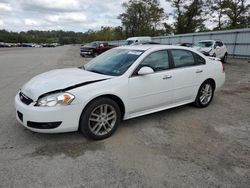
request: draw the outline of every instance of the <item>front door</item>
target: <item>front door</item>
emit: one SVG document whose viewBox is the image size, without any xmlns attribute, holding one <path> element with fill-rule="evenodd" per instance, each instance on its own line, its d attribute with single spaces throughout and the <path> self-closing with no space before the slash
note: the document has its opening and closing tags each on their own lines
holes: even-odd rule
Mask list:
<svg viewBox="0 0 250 188">
<path fill-rule="evenodd" d="M 129 113 L 131 114 L 159 108 L 171 104 L 172 100 L 173 90 L 172 92 L 173 87 L 172 76 L 172 70 L 170 70 L 169 58 L 167 50 L 162 50 L 154 52 L 149 55 L 141 62 L 139 66 L 135 71 L 133 75 L 129 79 L 129 89 L 128 93 L 129 107 Z M 140 68 L 145 66 L 148 66 L 154 70 L 154 73 L 146 75 L 138 75 L 137 73 Z"/>
</svg>

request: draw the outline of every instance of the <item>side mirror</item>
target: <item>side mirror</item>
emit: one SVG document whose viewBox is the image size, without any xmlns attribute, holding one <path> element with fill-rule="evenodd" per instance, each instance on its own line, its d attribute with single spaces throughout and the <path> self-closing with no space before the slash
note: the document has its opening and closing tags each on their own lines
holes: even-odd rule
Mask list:
<svg viewBox="0 0 250 188">
<path fill-rule="evenodd" d="M 147 66 L 142 67 L 138 72 L 138 75 L 147 75 L 155 72 L 154 71 L 152 68 L 151 68 Z"/>
</svg>

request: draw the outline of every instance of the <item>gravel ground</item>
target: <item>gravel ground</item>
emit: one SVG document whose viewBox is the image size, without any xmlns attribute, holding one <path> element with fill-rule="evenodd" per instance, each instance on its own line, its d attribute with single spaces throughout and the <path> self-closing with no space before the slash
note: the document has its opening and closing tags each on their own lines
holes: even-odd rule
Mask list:
<svg viewBox="0 0 250 188">
<path fill-rule="evenodd" d="M 78 132 L 61 134 L 38 134 L 25 129 L 15 120 L 14 97 L 19 88 L 28 80 L 39 73 L 58 68 L 81 66 L 87 59 L 79 57 L 79 46 L 64 46 L 55 48 L 26 48 L 0 49 L 0 187 L 7 188 L 11 187 L 26 188 L 55 187 L 71 187 L 75 188 L 86 187 L 207 187 L 250 187 L 250 70 L 250 63 L 242 60 L 232 60 L 225 65 L 227 74 L 226 83 L 222 89 L 216 93 L 213 101 L 208 108 L 200 109 L 187 105 L 134 119 L 123 122 L 117 131 L 111 138 L 101 141 L 95 142 L 87 140 Z"/>
</svg>

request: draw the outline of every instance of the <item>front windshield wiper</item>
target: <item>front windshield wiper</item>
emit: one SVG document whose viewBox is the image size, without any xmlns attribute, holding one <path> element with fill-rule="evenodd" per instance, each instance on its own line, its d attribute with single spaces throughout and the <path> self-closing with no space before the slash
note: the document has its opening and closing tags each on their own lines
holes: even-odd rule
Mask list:
<svg viewBox="0 0 250 188">
<path fill-rule="evenodd" d="M 95 70 L 86 70 L 88 71 L 100 74 L 104 74 L 105 73 Z"/>
</svg>

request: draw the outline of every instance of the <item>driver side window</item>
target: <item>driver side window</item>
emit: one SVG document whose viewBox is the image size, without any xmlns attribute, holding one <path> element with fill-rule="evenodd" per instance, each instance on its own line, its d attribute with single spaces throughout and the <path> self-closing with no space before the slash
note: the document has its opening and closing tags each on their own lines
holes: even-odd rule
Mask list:
<svg viewBox="0 0 250 188">
<path fill-rule="evenodd" d="M 169 59 L 167 50 L 163 50 L 155 52 L 154 52 L 147 56 L 140 65 L 140 67 L 146 66 L 150 67 L 156 72 L 164 70 L 169 69 Z"/>
</svg>

